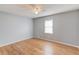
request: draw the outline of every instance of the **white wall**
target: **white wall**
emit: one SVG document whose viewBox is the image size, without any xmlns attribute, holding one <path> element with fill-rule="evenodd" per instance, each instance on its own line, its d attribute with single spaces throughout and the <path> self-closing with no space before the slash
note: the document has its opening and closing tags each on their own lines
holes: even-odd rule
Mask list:
<svg viewBox="0 0 79 59">
<path fill-rule="evenodd" d="M 26 17 L 18 16 L 10 14 L 4 12 L 0 12 L 0 46 L 3 45 L 15 42 L 25 39 L 27 39 L 33 37 L 33 32 L 32 34 L 33 27 L 33 23 L 32 19 Z"/>
<path fill-rule="evenodd" d="M 34 37 L 38 38 L 42 38 L 50 40 L 56 40 L 61 42 L 70 44 L 75 45 L 79 45 L 79 39 L 78 38 L 79 34 L 79 30 L 77 30 L 77 27 L 79 29 L 79 25 L 78 27 L 79 23 L 79 18 L 78 14 L 79 16 L 79 11 L 77 10 L 75 11 L 65 12 L 58 14 L 53 15 L 45 17 L 42 17 L 34 19 Z M 44 31 L 44 21 L 48 19 L 52 19 L 54 22 L 54 34 L 45 34 Z"/>
</svg>

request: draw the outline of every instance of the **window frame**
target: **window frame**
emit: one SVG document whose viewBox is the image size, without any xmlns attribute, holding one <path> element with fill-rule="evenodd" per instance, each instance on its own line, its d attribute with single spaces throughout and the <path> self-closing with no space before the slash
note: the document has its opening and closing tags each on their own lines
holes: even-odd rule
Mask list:
<svg viewBox="0 0 79 59">
<path fill-rule="evenodd" d="M 51 18 L 50 20 L 45 20 L 44 23 L 44 33 L 49 34 L 53 34 L 54 33 L 53 28 L 53 20 Z M 48 22 L 49 21 L 49 24 L 51 20 L 51 25 L 47 25 L 46 22 Z M 51 28 L 50 30 L 52 31 L 46 31 L 46 27 L 47 29 Z M 48 28 L 48 27 L 49 27 L 50 28 Z"/>
</svg>

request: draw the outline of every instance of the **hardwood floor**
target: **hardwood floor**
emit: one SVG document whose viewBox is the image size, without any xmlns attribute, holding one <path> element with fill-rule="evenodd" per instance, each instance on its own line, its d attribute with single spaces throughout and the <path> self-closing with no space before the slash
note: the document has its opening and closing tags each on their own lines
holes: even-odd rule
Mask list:
<svg viewBox="0 0 79 59">
<path fill-rule="evenodd" d="M 26 40 L 19 42 L 18 42 L 14 44 L 9 45 L 1 47 L 0 48 L 0 55 L 79 55 L 79 49 L 77 48 L 72 47 L 64 45 L 58 43 L 46 41 L 47 40 L 33 39 L 28 39 L 30 40 Z"/>
</svg>

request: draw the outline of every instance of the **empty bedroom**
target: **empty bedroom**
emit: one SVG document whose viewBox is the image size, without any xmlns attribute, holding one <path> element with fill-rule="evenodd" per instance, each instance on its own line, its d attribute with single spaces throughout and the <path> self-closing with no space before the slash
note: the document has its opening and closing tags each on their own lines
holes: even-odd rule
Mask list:
<svg viewBox="0 0 79 59">
<path fill-rule="evenodd" d="M 79 55 L 79 25 L 78 27 L 79 23 L 79 4 L 0 4 L 0 55 Z"/>
</svg>

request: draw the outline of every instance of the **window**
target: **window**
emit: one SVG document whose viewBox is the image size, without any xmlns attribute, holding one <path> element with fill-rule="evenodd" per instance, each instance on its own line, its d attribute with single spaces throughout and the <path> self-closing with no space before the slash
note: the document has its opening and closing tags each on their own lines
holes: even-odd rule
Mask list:
<svg viewBox="0 0 79 59">
<path fill-rule="evenodd" d="M 45 27 L 44 32 L 47 33 L 51 33 L 52 35 L 53 31 L 53 20 L 45 20 Z"/>
</svg>

